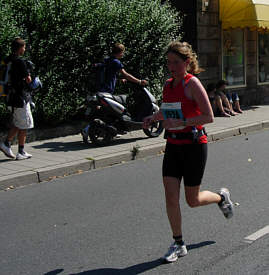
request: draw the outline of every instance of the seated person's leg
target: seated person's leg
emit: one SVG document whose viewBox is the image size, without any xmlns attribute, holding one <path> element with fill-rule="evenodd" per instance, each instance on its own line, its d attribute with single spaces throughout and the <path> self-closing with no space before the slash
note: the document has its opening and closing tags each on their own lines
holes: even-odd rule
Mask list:
<svg viewBox="0 0 269 275">
<path fill-rule="evenodd" d="M 243 111 L 242 111 L 240 106 L 239 97 L 237 93 L 233 93 L 232 95 L 234 104 L 234 108 L 237 113 L 243 113 Z"/>
<path fill-rule="evenodd" d="M 224 109 L 222 104 L 222 100 L 220 96 L 216 96 L 215 99 L 216 104 L 217 108 L 217 111 L 219 111 L 220 116 L 229 117 L 230 117 L 230 115 L 226 113 Z"/>
<path fill-rule="evenodd" d="M 223 107 L 225 107 L 223 108 L 229 112 L 231 112 L 231 108 L 230 103 L 227 97 L 225 97 L 227 96 L 223 94 L 221 97 Z"/>
<path fill-rule="evenodd" d="M 234 111 L 232 107 L 232 105 L 229 101 L 226 95 L 222 95 L 224 96 L 221 96 L 222 101 L 224 106 L 227 107 L 228 110 L 232 116 L 236 115 L 238 113 L 234 112 Z"/>
</svg>

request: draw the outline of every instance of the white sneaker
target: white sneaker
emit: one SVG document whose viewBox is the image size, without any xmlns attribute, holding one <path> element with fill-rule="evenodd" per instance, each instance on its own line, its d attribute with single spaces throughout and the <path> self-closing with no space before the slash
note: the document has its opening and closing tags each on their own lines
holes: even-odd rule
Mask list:
<svg viewBox="0 0 269 275">
<path fill-rule="evenodd" d="M 187 250 L 186 245 L 180 245 L 174 242 L 169 248 L 167 253 L 163 256 L 163 259 L 168 262 L 174 262 L 179 258 L 177 257 L 182 257 L 186 255 L 187 255 Z"/>
<path fill-rule="evenodd" d="M 18 152 L 16 156 L 16 160 L 23 160 L 28 159 L 32 157 L 32 155 L 26 152 L 23 152 L 22 154 Z"/>
<path fill-rule="evenodd" d="M 7 146 L 3 143 L 0 144 L 0 149 L 7 157 L 12 158 L 13 158 L 14 160 L 15 156 L 10 147 Z"/>
<path fill-rule="evenodd" d="M 224 215 L 227 219 L 231 218 L 233 215 L 234 209 L 234 205 L 230 198 L 230 193 L 228 189 L 226 188 L 221 188 L 218 194 L 223 195 L 225 199 L 219 206 Z"/>
</svg>

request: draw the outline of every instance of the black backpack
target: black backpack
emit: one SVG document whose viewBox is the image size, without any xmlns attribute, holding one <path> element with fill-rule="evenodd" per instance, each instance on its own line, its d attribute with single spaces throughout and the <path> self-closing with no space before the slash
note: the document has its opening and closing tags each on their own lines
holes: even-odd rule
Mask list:
<svg viewBox="0 0 269 275">
<path fill-rule="evenodd" d="M 103 61 L 104 62 L 98 63 L 93 64 L 93 69 L 95 73 L 96 77 L 95 76 L 96 85 L 96 89 L 99 90 L 106 84 L 107 80 L 107 69 L 108 69 L 112 62 L 111 58 L 108 58 Z"/>
<path fill-rule="evenodd" d="M 8 96 L 11 88 L 10 75 L 11 66 L 11 62 L 7 63 L 6 64 L 3 60 L 0 65 L 0 96 Z"/>
</svg>

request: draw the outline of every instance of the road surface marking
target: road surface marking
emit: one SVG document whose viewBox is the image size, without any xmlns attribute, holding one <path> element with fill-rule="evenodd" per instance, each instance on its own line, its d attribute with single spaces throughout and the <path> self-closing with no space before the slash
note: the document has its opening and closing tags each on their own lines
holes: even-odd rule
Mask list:
<svg viewBox="0 0 269 275">
<path fill-rule="evenodd" d="M 268 225 L 263 228 L 250 235 L 246 237 L 245 236 L 245 241 L 250 243 L 257 240 L 258 239 L 264 236 L 264 235 L 269 234 L 269 225 Z"/>
</svg>

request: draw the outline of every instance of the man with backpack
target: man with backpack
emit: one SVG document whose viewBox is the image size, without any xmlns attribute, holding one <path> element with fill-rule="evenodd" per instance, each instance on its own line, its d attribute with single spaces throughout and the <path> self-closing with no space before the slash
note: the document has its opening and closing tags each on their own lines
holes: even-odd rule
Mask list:
<svg viewBox="0 0 269 275">
<path fill-rule="evenodd" d="M 97 92 L 105 92 L 113 94 L 116 86 L 117 77 L 119 73 L 123 76 L 122 82 L 125 82 L 127 80 L 136 84 L 144 86 L 147 85 L 148 82 L 145 80 L 138 79 L 129 73 L 125 70 L 123 65 L 120 60 L 124 55 L 125 50 L 125 46 L 120 43 L 115 43 L 112 49 L 110 57 L 106 58 L 103 63 L 94 64 L 94 66 L 99 72 L 96 80 L 97 84 Z M 88 134 L 89 125 L 82 129 L 81 132 L 83 140 L 87 140 Z"/>
<path fill-rule="evenodd" d="M 122 76 L 129 81 L 143 86 L 147 85 L 147 81 L 145 80 L 140 80 L 136 78 L 132 75 L 125 71 L 124 67 L 120 60 L 123 56 L 125 51 L 125 48 L 123 44 L 117 43 L 113 46 L 111 56 L 105 59 L 101 66 L 104 66 L 103 72 L 103 76 L 97 81 L 101 82 L 99 84 L 101 93 L 102 92 L 108 92 L 112 94 L 114 93 L 118 73 L 121 73 Z"/>
<path fill-rule="evenodd" d="M 7 64 L 11 62 L 10 77 L 11 87 L 12 87 L 7 98 L 7 105 L 12 107 L 13 123 L 12 127 L 9 131 L 6 140 L 0 144 L 0 149 L 7 157 L 18 160 L 22 160 L 27 159 L 32 157 L 32 155 L 26 152 L 24 149 L 26 138 L 27 129 L 32 129 L 34 125 L 29 100 L 30 102 L 30 96 L 25 93 L 24 90 L 25 83 L 29 85 L 32 81 L 31 76 L 28 71 L 24 60 L 20 57 L 24 54 L 26 45 L 25 41 L 20 38 L 15 38 L 12 43 L 11 46 L 12 53 L 6 58 L 5 63 Z M 11 143 L 13 139 L 17 134 L 18 140 L 18 152 L 16 156 L 14 154 L 11 149 Z"/>
</svg>

